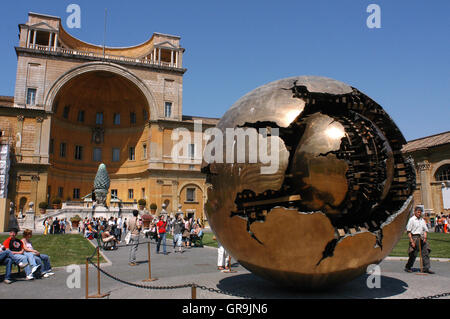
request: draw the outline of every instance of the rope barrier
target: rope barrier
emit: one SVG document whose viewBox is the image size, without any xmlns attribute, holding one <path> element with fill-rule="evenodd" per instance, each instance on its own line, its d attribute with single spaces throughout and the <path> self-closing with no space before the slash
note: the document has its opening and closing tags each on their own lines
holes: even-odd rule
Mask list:
<svg viewBox="0 0 450 319">
<path fill-rule="evenodd" d="M 92 255 L 86 259 L 86 298 L 102 298 L 110 295 L 108 294 L 100 294 L 100 273 L 116 281 L 129 286 L 142 289 L 157 290 L 166 290 L 187 288 L 191 288 L 191 299 L 197 299 L 197 288 L 207 291 L 225 295 L 241 297 L 248 299 L 250 299 L 253 297 L 241 295 L 220 290 L 220 289 L 211 288 L 193 283 L 182 284 L 178 285 L 166 286 L 152 286 L 135 283 L 124 280 L 109 273 L 102 269 L 101 270 L 99 259 L 100 259 L 99 254 L 100 247 L 98 245 L 94 251 Z M 98 273 L 98 291 L 97 295 L 89 296 L 88 293 L 88 262 L 97 269 Z M 151 240 L 133 244 L 117 245 L 116 248 L 128 247 L 136 245 L 147 244 L 148 246 L 148 250 L 149 278 L 142 281 L 153 281 L 157 279 L 151 277 L 150 248 L 150 244 L 158 244 L 156 243 L 152 243 Z M 97 265 L 92 260 L 95 255 L 97 251 Z M 232 265 L 229 265 L 230 270 Z M 230 262 L 230 258 L 228 261 Z"/>
<path fill-rule="evenodd" d="M 97 246 L 91 256 L 86 259 L 86 298 L 102 298 L 110 295 L 108 294 L 100 294 L 100 273 L 116 281 L 129 286 L 142 289 L 155 290 L 169 290 L 187 288 L 191 288 L 191 299 L 197 299 L 197 288 L 209 292 L 248 299 L 255 298 L 250 296 L 233 293 L 214 288 L 210 288 L 205 286 L 194 283 L 190 283 L 168 286 L 152 286 L 134 283 L 124 280 L 105 271 L 100 266 L 100 252 L 101 247 Z M 97 269 L 98 273 L 98 290 L 97 295 L 88 296 L 88 264 L 89 263 Z M 149 275 L 148 279 L 142 280 L 145 282 L 157 280 L 157 279 L 151 277 L 151 272 L 150 245 L 157 245 L 157 242 L 153 243 L 151 239 L 135 244 L 131 244 L 115 245 L 116 249 L 126 247 L 144 244 L 148 244 L 148 255 Z M 416 298 L 414 299 L 436 299 L 450 296 L 450 292 Z M 231 270 L 231 257 L 228 260 L 228 273 L 236 272 Z M 91 260 L 97 252 L 97 265 Z"/>
</svg>

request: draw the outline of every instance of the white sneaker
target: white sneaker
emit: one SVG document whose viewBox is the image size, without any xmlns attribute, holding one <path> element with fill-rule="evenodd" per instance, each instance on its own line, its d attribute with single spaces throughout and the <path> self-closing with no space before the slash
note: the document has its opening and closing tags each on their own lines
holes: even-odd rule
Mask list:
<svg viewBox="0 0 450 319">
<path fill-rule="evenodd" d="M 27 266 L 29 264 L 26 262 L 20 262 L 18 266 L 21 268 L 23 268 Z"/>
<path fill-rule="evenodd" d="M 26 279 L 27 280 L 34 280 L 34 278 L 32 274 L 31 274 L 27 276 Z"/>
<path fill-rule="evenodd" d="M 44 276 L 46 275 L 47 277 L 55 275 L 53 274 L 55 273 L 48 271 L 50 272 L 45 273 Z"/>
<path fill-rule="evenodd" d="M 35 273 L 33 272 L 37 272 L 35 271 L 39 269 L 41 265 L 40 264 L 35 266 L 34 266 L 31 271 L 31 275 Z"/>
</svg>

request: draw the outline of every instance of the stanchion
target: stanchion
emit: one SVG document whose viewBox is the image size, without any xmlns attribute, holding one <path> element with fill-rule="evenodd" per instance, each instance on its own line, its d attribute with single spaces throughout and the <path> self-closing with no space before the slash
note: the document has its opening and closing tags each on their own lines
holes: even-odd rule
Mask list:
<svg viewBox="0 0 450 319">
<path fill-rule="evenodd" d="M 102 294 L 101 295 L 100 276 L 100 249 L 101 248 L 97 247 L 97 289 L 97 293 L 98 294 L 89 296 L 88 279 L 88 271 L 89 273 L 88 264 L 88 258 L 86 261 L 86 299 L 93 298 L 102 298 L 106 297 L 110 295 L 110 293 Z"/>
<path fill-rule="evenodd" d="M 148 242 L 148 272 L 149 274 L 148 279 L 143 280 L 143 282 L 148 282 L 155 281 L 158 279 L 156 278 L 152 278 L 151 273 L 151 253 L 150 242 Z"/>
<path fill-rule="evenodd" d="M 416 273 L 416 275 L 427 275 L 427 274 L 423 272 L 423 266 L 422 253 L 421 242 L 422 238 L 420 237 L 418 241 L 419 242 L 419 246 L 420 268 L 420 273 Z"/>
<path fill-rule="evenodd" d="M 191 289 L 191 299 L 197 299 L 196 288 L 196 284 L 194 284 L 196 283 L 192 284 Z"/>
</svg>

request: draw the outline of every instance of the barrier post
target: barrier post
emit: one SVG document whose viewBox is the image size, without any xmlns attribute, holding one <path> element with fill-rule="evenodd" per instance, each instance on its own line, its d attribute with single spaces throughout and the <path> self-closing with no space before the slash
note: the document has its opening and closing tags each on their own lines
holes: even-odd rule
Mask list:
<svg viewBox="0 0 450 319">
<path fill-rule="evenodd" d="M 97 295 L 88 296 L 88 259 L 86 262 L 86 267 L 87 265 L 86 272 L 86 299 L 91 298 L 102 298 L 106 297 L 110 295 L 110 293 L 102 294 L 101 295 L 100 278 L 100 249 L 101 248 L 97 247 L 97 272 Z"/>
<path fill-rule="evenodd" d="M 196 285 L 194 282 L 191 287 L 191 299 L 197 299 L 196 289 Z"/>
<path fill-rule="evenodd" d="M 86 260 L 86 293 L 85 298 L 88 299 L 89 297 L 89 273 L 88 275 L 89 271 L 89 267 L 88 262 L 89 262 L 87 258 Z"/>
<path fill-rule="evenodd" d="M 151 273 L 151 253 L 150 242 L 148 242 L 148 275 L 148 279 L 143 280 L 143 282 L 148 282 L 155 281 L 158 279 L 156 278 L 152 278 Z"/>
</svg>

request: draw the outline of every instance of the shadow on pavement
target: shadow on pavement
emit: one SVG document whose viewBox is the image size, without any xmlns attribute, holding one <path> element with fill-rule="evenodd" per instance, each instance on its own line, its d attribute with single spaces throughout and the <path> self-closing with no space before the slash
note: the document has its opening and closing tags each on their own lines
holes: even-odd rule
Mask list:
<svg viewBox="0 0 450 319">
<path fill-rule="evenodd" d="M 303 292 L 279 286 L 273 283 L 260 278 L 252 274 L 243 274 L 226 278 L 219 281 L 217 288 L 233 296 L 255 299 L 277 299 L 281 298 L 285 299 L 296 298 L 333 299 L 350 298 L 362 299 L 385 298 L 396 296 L 405 292 L 408 288 L 408 284 L 401 280 L 394 278 L 385 276 L 381 276 L 380 281 L 380 288 L 368 288 L 367 283 L 368 275 L 364 275 L 352 281 L 341 286 L 336 287 L 326 291 L 316 292 Z"/>
</svg>

